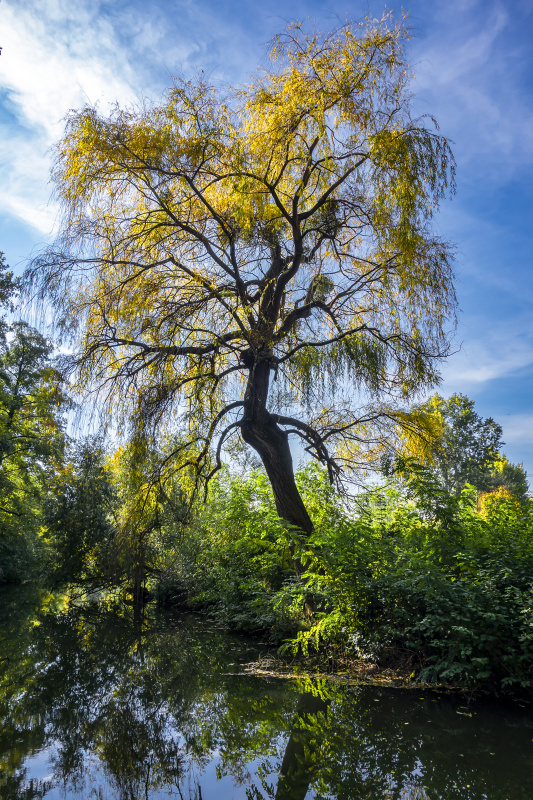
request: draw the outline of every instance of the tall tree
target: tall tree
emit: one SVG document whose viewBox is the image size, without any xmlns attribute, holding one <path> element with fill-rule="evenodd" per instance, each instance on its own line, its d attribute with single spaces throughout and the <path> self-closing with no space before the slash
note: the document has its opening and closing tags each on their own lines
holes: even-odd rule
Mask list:
<svg viewBox="0 0 533 800">
<path fill-rule="evenodd" d="M 107 118 L 89 106 L 68 116 L 65 134 L 57 146 L 54 179 L 66 215 L 60 241 L 33 263 L 29 276 L 56 305 L 59 326 L 76 337 L 77 386 L 97 390 L 107 411 L 136 433 L 146 433 L 173 419 L 182 436 L 174 463 L 193 466 L 205 481 L 215 472 L 230 438 L 239 434 L 259 455 L 270 478 L 279 515 L 308 534 L 313 525 L 295 484 L 289 436 L 298 436 L 307 451 L 328 467 L 331 478 L 348 468 L 369 465 L 397 433 L 397 426 L 414 424 L 402 405 L 422 388 L 436 384 L 438 360 L 448 352 L 446 333 L 455 308 L 449 246 L 431 229 L 431 219 L 446 190 L 453 187 L 453 157 L 433 118 L 414 118 L 404 48 L 409 33 L 404 23 L 385 17 L 379 22 L 347 25 L 326 35 L 305 32 L 295 24 L 273 41 L 269 65 L 246 86 L 224 91 L 203 79 L 177 82 L 162 104 L 113 111 Z"/>
<path fill-rule="evenodd" d="M 523 501 L 527 500 L 529 493 L 529 486 L 527 473 L 522 463 L 516 464 L 509 462 L 505 456 L 501 455 L 494 463 L 491 467 L 487 483 L 487 490 L 492 491 L 503 488 Z"/>
<path fill-rule="evenodd" d="M 440 431 L 425 454 L 426 464 L 432 468 L 437 478 L 447 492 L 458 495 L 468 482 L 480 491 L 489 492 L 501 486 L 524 500 L 527 496 L 528 487 L 527 476 L 522 465 L 513 465 L 500 453 L 504 443 L 502 439 L 502 427 L 491 418 L 483 418 L 475 409 L 475 402 L 463 394 L 453 394 L 447 400 L 436 394 L 417 409 L 432 416 L 435 422 L 434 429 Z"/>
<path fill-rule="evenodd" d="M 146 597 L 146 579 L 152 574 L 161 574 L 160 558 L 167 542 L 178 539 L 183 526 L 189 519 L 189 509 L 186 497 L 182 494 L 183 480 L 174 480 L 167 470 L 156 482 L 153 478 L 158 466 L 165 458 L 165 451 L 158 451 L 144 440 L 131 442 L 127 447 L 119 447 L 108 461 L 108 468 L 118 499 L 118 506 L 115 522 L 115 569 L 122 579 L 128 580 L 135 605 L 142 605 Z"/>
<path fill-rule="evenodd" d="M 43 470 L 48 460 L 60 454 L 63 444 L 63 422 L 58 413 L 65 401 L 60 376 L 50 363 L 50 345 L 38 332 L 20 320 L 9 327 L 8 342 L 0 353 L 0 482 L 3 500 L 0 509 L 4 514 L 17 515 L 20 501 L 24 493 L 19 491 L 22 484 L 30 485 L 32 476 Z"/>
<path fill-rule="evenodd" d="M 66 401 L 60 376 L 51 361 L 51 347 L 41 334 L 20 320 L 9 324 L 4 315 L 0 321 L 0 572 L 5 572 L 8 577 L 20 577 L 20 570 L 27 566 L 29 552 L 32 548 L 32 535 L 35 540 L 43 491 L 49 470 L 61 457 L 64 441 L 62 411 Z M 0 254 L 0 304 L 12 313 L 18 289 L 18 282 L 9 271 Z"/>
<path fill-rule="evenodd" d="M 116 574 L 116 564 L 113 558 L 114 517 L 117 504 L 115 494 L 106 465 L 106 455 L 103 443 L 98 437 L 86 437 L 73 444 L 62 468 L 51 483 L 51 490 L 45 500 L 43 520 L 50 547 L 51 563 L 49 572 L 52 583 L 57 585 L 74 583 L 94 589 L 116 584 L 121 576 Z"/>
<path fill-rule="evenodd" d="M 8 326 L 5 315 L 5 312 L 13 312 L 14 308 L 14 302 L 20 289 L 20 278 L 16 278 L 9 270 L 4 253 L 0 251 L 0 308 L 4 313 L 0 317 L 0 346 L 5 348 L 6 342 L 6 334 Z"/>
</svg>

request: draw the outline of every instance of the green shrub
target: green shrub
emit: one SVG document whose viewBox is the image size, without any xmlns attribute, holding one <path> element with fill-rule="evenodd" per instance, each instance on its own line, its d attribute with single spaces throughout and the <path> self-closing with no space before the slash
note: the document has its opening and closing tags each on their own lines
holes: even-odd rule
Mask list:
<svg viewBox="0 0 533 800">
<path fill-rule="evenodd" d="M 533 506 L 531 501 L 522 502 L 504 494 L 488 497 L 477 511 L 475 507 L 476 494 L 467 487 L 460 499 L 435 494 L 433 507 L 423 471 L 419 471 L 404 494 L 393 488 L 361 497 L 359 514 L 342 516 L 329 531 L 318 527 L 314 538 L 318 543 L 311 581 L 319 584 L 329 599 L 330 612 L 323 614 L 309 632 L 301 632 L 292 644 L 294 649 L 323 640 L 360 655 L 377 656 L 381 648 L 392 645 L 414 652 L 421 667 L 417 679 L 472 686 L 482 683 L 496 689 L 510 685 L 531 686 L 533 682 Z"/>
<path fill-rule="evenodd" d="M 469 686 L 484 685 L 496 689 L 531 685 L 533 661 L 533 505 L 502 494 L 485 497 L 476 506 L 477 492 L 468 486 L 459 498 L 444 494 L 424 469 L 413 464 L 401 483 L 395 480 L 383 487 L 368 489 L 349 502 L 334 492 L 323 472 L 311 465 L 297 475 L 299 486 L 316 528 L 310 540 L 301 538 L 277 516 L 268 480 L 260 470 L 239 478 L 226 471 L 212 488 L 208 501 L 169 558 L 162 585 L 186 595 L 190 606 L 205 609 L 239 631 L 268 634 L 273 641 L 284 642 L 283 650 L 305 654 L 326 647 L 330 653 L 377 659 L 386 646 L 412 653 L 418 680 Z M 293 557 L 307 566 L 301 581 L 295 577 Z M 315 611 L 310 621 L 304 614 L 304 602 L 312 595 Z"/>
</svg>

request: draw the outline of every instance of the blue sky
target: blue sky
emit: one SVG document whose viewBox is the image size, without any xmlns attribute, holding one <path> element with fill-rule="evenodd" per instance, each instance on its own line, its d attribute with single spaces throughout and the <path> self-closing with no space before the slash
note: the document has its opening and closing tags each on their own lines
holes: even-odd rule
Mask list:
<svg viewBox="0 0 533 800">
<path fill-rule="evenodd" d="M 533 46 L 533 6 L 529 0 L 438 0 L 408 4 L 413 36 L 409 58 L 417 77 L 413 84 L 418 112 L 435 114 L 443 132 L 453 140 L 458 167 L 458 192 L 453 201 L 444 202 L 437 224 L 442 234 L 457 244 L 457 289 L 461 311 L 455 353 L 443 367 L 442 395 L 460 391 L 474 399 L 481 415 L 494 417 L 503 427 L 506 454 L 513 461 L 522 461 L 533 479 Z M 231 83 L 242 82 L 265 58 L 265 42 L 291 19 L 312 17 L 325 30 L 344 20 L 382 14 L 383 3 L 310 0 L 264 0 L 260 3 L 231 0 L 224 2 L 184 0 L 0 0 L 0 213 L 0 248 L 17 271 L 22 270 L 29 255 L 47 241 L 55 224 L 56 209 L 49 199 L 50 148 L 61 134 L 64 114 L 87 103 L 128 103 L 140 97 L 158 98 L 169 84 L 173 74 L 193 74 L 199 69 Z"/>
</svg>

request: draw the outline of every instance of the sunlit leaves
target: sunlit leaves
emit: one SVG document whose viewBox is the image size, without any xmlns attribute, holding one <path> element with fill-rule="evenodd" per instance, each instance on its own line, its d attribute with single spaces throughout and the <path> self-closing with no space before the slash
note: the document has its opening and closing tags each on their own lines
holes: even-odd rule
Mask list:
<svg viewBox="0 0 533 800">
<path fill-rule="evenodd" d="M 211 443 L 219 445 L 215 460 L 237 432 L 243 410 L 249 403 L 258 366 L 268 364 L 270 376 L 262 405 L 317 425 L 310 451 L 322 461 L 329 449 L 342 455 L 343 466 L 369 456 L 360 454 L 399 430 L 394 408 L 437 381 L 437 361 L 446 354 L 455 306 L 450 247 L 431 230 L 431 219 L 446 191 L 453 189 L 454 169 L 449 145 L 431 118 L 413 118 L 405 49 L 409 33 L 404 24 L 385 14 L 382 20 L 343 26 L 326 35 L 294 24 L 272 42 L 270 63 L 243 88 L 223 90 L 203 79 L 177 82 L 161 103 L 114 110 L 107 118 L 90 106 L 68 116 L 64 138 L 57 145 L 54 179 L 65 213 L 60 245 L 33 263 L 32 274 L 56 304 L 62 329 L 76 335 L 78 387 L 98 389 L 115 421 L 142 434 L 168 424 L 188 441 L 199 471 L 210 475 Z"/>
<path fill-rule="evenodd" d="M 19 578 L 35 555 L 39 545 L 40 505 L 49 474 L 61 460 L 64 442 L 64 419 L 62 414 L 67 404 L 61 377 L 52 365 L 50 344 L 37 332 L 24 322 L 15 322 L 5 328 L 6 338 L 0 341 L 0 555 L 1 567 L 11 579 Z"/>
</svg>

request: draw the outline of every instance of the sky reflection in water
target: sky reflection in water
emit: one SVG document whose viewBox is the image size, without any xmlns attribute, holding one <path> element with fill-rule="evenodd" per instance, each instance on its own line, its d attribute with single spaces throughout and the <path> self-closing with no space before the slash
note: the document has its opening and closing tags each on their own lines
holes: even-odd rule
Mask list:
<svg viewBox="0 0 533 800">
<path fill-rule="evenodd" d="M 351 688 L 301 680 L 266 679 L 242 673 L 242 665 L 256 658 L 259 646 L 232 636 L 209 622 L 150 609 L 140 618 L 122 606 L 60 611 L 60 601 L 21 595 L 20 590 L 0 593 L 0 797 L 4 800 L 92 798 L 99 800 L 135 800 L 173 797 L 184 800 L 297 800 L 327 798 L 342 800 L 528 800 L 533 796 L 533 717 L 530 707 L 439 696 L 433 692 L 389 690 L 366 687 Z"/>
</svg>

